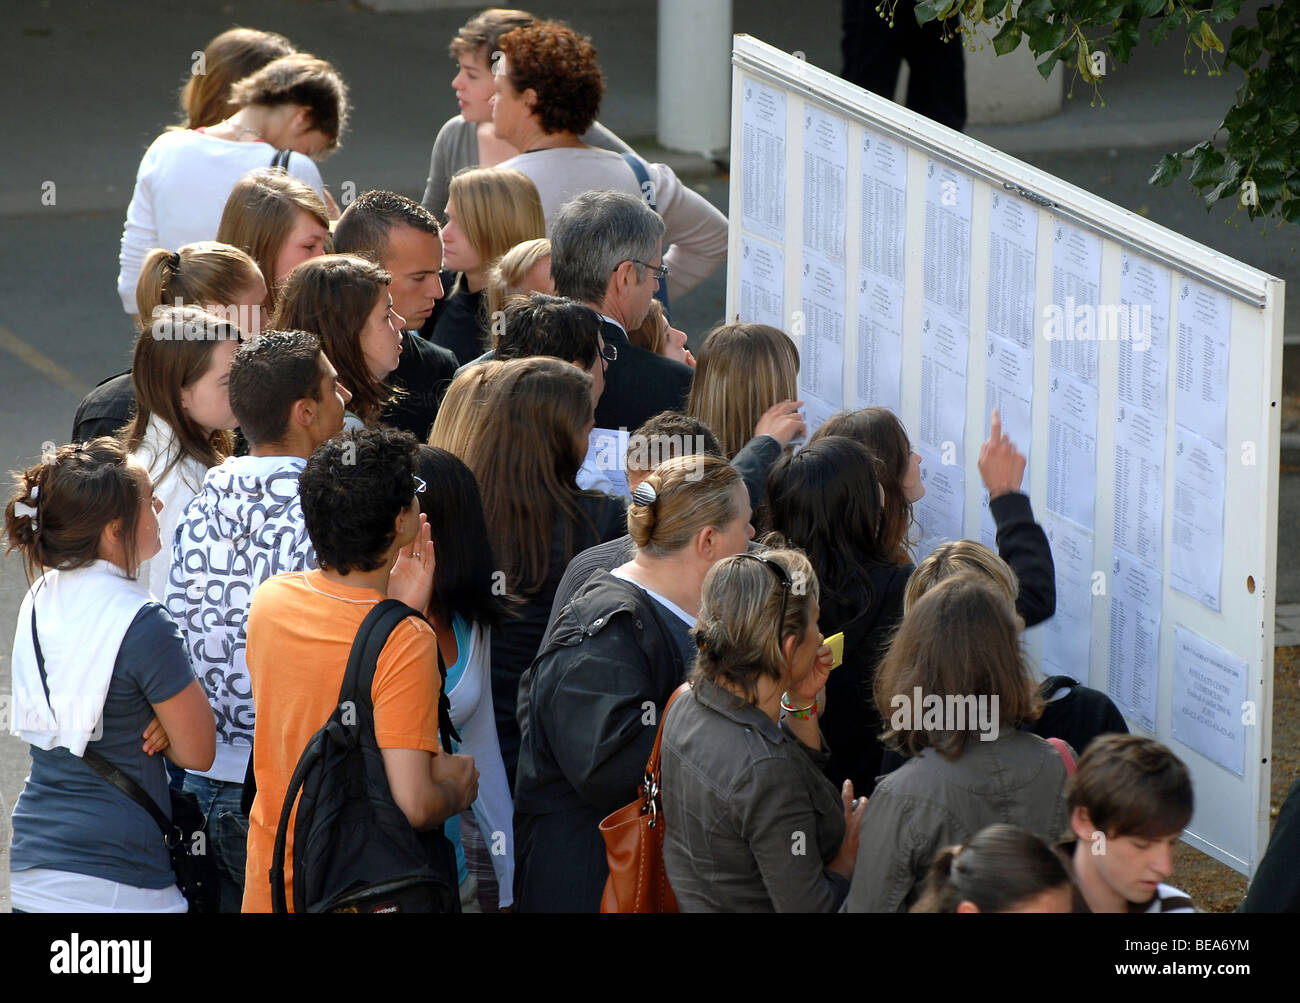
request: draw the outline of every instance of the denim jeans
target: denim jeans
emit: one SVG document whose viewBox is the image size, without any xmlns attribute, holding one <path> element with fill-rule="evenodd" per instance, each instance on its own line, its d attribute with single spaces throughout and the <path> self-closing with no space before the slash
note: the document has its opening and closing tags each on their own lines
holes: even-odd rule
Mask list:
<svg viewBox="0 0 1300 1003">
<path fill-rule="evenodd" d="M 214 854 L 220 881 L 220 913 L 237 913 L 241 911 L 246 861 L 246 847 L 249 822 L 240 810 L 243 783 L 219 781 L 187 773 L 184 782 L 184 790 L 194 794 L 205 817 L 205 829 L 209 852 Z"/>
</svg>

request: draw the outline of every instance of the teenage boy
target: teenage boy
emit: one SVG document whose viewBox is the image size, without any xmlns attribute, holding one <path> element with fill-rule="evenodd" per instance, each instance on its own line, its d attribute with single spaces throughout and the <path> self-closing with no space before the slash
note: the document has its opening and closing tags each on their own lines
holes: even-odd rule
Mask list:
<svg viewBox="0 0 1300 1003">
<path fill-rule="evenodd" d="M 427 486 L 413 474 L 418 442 L 407 433 L 381 428 L 349 431 L 321 446 L 307 462 L 298 482 L 302 513 L 320 568 L 278 575 L 258 587 L 248 615 L 248 665 L 260 729 L 254 753 L 258 790 L 250 822 L 243 911 L 271 911 L 269 872 L 280 811 L 294 770 L 311 737 L 333 713 L 357 630 L 374 605 L 387 597 L 401 574 L 417 595 L 408 595 L 417 609 L 426 608 L 433 581 L 434 554 L 428 531 L 422 527 L 417 496 Z M 372 685 L 375 732 L 393 799 L 414 829 L 428 830 L 469 807 L 477 796 L 478 773 L 470 756 L 442 753 L 439 743 L 438 708 L 441 683 L 435 635 L 427 622 L 412 615 L 398 624 L 380 653 Z M 285 861 L 286 898 L 292 902 L 293 828 L 290 824 Z"/>
<path fill-rule="evenodd" d="M 1187 894 L 1164 883 L 1173 873 L 1173 847 L 1193 814 L 1193 791 L 1188 769 L 1168 748 L 1153 740 L 1136 735 L 1110 734 L 1097 737 L 1088 747 L 1067 787 L 1067 804 L 1076 841 L 1063 847 L 1073 864 L 1073 875 L 1077 886 L 1076 911 L 1105 912 L 1196 912 Z"/>
<path fill-rule="evenodd" d="M 365 256 L 381 264 L 393 277 L 389 288 L 393 311 L 405 319 L 398 367 L 386 381 L 403 393 L 382 411 L 381 422 L 412 433 L 421 441 L 426 441 L 443 395 L 458 366 L 454 353 L 420 336 L 417 332 L 432 313 L 435 301 L 445 296 L 439 275 L 444 257 L 439 226 L 434 216 L 421 205 L 404 196 L 389 191 L 375 190 L 362 194 L 347 207 L 337 223 L 333 235 L 335 252 Z"/>
<path fill-rule="evenodd" d="M 249 456 L 233 457 L 207 473 L 201 490 L 184 512 L 172 544 L 166 607 L 178 624 L 197 676 L 205 688 L 216 722 L 216 757 L 210 770 L 186 772 L 184 788 L 197 796 L 206 817 L 207 841 L 220 873 L 220 911 L 238 912 L 242 895 L 248 822 L 240 807 L 254 726 L 254 707 L 245 660 L 247 606 L 255 589 L 271 575 L 315 566 L 315 554 L 303 521 L 297 478 L 314 449 L 342 429 L 346 403 L 351 399 L 313 333 L 268 332 L 242 345 L 232 361 L 228 387 L 231 408 L 249 445 Z"/>
</svg>

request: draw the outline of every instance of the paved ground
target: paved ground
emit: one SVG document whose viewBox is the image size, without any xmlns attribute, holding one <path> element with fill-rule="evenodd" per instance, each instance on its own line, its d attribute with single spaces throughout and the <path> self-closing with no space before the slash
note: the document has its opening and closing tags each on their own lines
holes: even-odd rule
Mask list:
<svg viewBox="0 0 1300 1003">
<path fill-rule="evenodd" d="M 175 95 L 196 48 L 232 23 L 280 30 L 301 45 L 337 62 L 352 88 L 355 122 L 342 150 L 321 168 L 336 192 L 344 181 L 421 195 L 435 127 L 455 111 L 445 46 L 467 9 L 420 14 L 373 14 L 343 0 L 232 0 L 221 5 L 162 0 L 93 3 L 41 0 L 0 17 L 0 130 L 6 155 L 0 159 L 0 463 L 7 470 L 39 454 L 42 442 L 66 440 L 77 400 L 96 381 L 124 368 L 132 336 L 114 293 L 119 232 L 140 155 L 162 127 L 176 119 Z M 1028 125 L 971 130 L 973 135 L 1213 247 L 1287 279 L 1295 272 L 1294 231 L 1225 226 L 1223 209 L 1207 214 L 1189 187 L 1152 190 L 1144 182 L 1161 153 L 1193 145 L 1218 121 L 1241 77 L 1184 77 L 1181 50 L 1175 42 L 1139 57 L 1106 80 L 1107 108 L 1091 107 L 1081 88 L 1061 116 Z M 656 34 L 655 4 L 556 0 L 543 8 L 594 36 L 609 81 L 602 121 L 654 157 Z M 735 5 L 734 27 L 837 70 L 839 0 L 746 0 Z M 1300 546 L 1292 530 L 1300 516 L 1299 466 L 1282 474 L 1278 594 L 1279 606 L 1279 643 L 1300 643 Z M 29 766 L 24 745 L 0 736 L 0 911 L 7 908 L 7 816 Z M 16 560 L 0 560 L 0 694 L 8 690 L 9 629 L 27 584 Z M 723 314 L 723 277 L 719 275 L 675 304 L 675 316 L 695 338 Z M 726 180 L 701 161 L 673 160 L 715 204 L 726 210 Z M 41 205 L 42 184 L 56 182 L 56 205 Z M 1300 310 L 1290 310 L 1287 327 L 1300 333 Z"/>
</svg>

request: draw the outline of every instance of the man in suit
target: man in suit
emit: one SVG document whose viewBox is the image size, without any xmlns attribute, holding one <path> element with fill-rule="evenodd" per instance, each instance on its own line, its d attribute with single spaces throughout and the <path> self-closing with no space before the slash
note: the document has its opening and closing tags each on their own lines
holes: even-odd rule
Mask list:
<svg viewBox="0 0 1300 1003">
<path fill-rule="evenodd" d="M 684 410 L 690 392 L 692 370 L 682 363 L 632 345 L 626 334 L 643 323 L 658 284 L 668 271 L 662 263 L 663 221 L 644 201 L 622 191 L 588 191 L 559 207 L 551 219 L 551 273 L 557 294 L 586 304 L 601 315 L 603 343 L 617 350 L 617 357 L 609 362 L 605 377 L 605 388 L 595 412 L 595 425 L 600 429 L 636 429 L 650 417 L 666 410 Z"/>
</svg>

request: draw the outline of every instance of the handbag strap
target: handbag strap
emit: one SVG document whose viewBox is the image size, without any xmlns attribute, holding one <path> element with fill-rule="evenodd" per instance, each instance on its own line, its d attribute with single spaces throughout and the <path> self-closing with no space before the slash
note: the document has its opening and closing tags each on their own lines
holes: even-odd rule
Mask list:
<svg viewBox="0 0 1300 1003">
<path fill-rule="evenodd" d="M 291 151 L 287 149 L 277 149 L 270 165 L 273 169 L 280 168 L 287 172 L 289 159 Z"/>
<path fill-rule="evenodd" d="M 130 776 L 95 752 L 87 748 L 81 758 L 97 772 L 102 778 L 143 807 L 150 815 L 158 826 L 168 847 L 172 847 L 179 831 L 150 795 Z M 53 714 L 43 652 L 40 644 L 36 621 L 35 598 L 33 595 L 31 629 L 34 649 L 38 670 L 48 705 Z"/>
<path fill-rule="evenodd" d="M 1062 738 L 1047 738 L 1047 742 L 1053 746 L 1060 756 L 1063 762 L 1068 776 L 1072 776 L 1076 770 L 1076 764 L 1068 745 Z"/>
<path fill-rule="evenodd" d="M 657 793 L 660 776 L 660 755 L 664 726 L 668 712 L 675 700 L 682 694 L 690 689 L 690 682 L 684 682 L 671 694 L 662 714 L 653 747 L 645 769 L 645 778 L 652 791 Z"/>
</svg>

